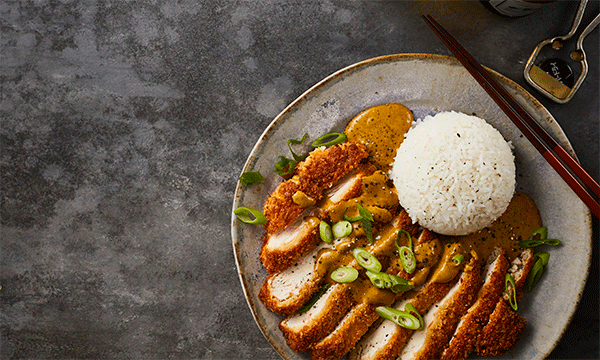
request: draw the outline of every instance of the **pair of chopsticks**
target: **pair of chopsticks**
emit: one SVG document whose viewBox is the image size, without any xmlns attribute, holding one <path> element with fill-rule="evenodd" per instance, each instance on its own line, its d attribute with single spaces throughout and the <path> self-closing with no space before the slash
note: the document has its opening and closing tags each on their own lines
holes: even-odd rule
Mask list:
<svg viewBox="0 0 600 360">
<path fill-rule="evenodd" d="M 564 148 L 551 137 L 481 65 L 438 23 L 430 16 L 422 16 L 426 22 L 469 72 L 500 107 L 548 162 L 575 192 L 597 218 L 600 218 L 600 205 L 593 195 L 600 198 L 600 186 L 579 164 Z"/>
</svg>

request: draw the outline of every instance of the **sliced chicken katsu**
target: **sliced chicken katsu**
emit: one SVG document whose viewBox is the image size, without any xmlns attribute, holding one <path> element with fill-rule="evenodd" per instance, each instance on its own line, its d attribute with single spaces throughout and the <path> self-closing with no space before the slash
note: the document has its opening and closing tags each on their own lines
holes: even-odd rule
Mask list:
<svg viewBox="0 0 600 360">
<path fill-rule="evenodd" d="M 504 282 L 506 273 L 509 267 L 509 262 L 505 255 L 505 251 L 502 247 L 497 247 L 487 261 L 484 278 L 484 283 L 478 294 L 475 302 L 461 319 L 453 336 L 448 347 L 444 351 L 441 357 L 442 360 L 465 359 L 475 350 L 478 335 L 482 332 L 483 327 L 487 324 L 490 314 L 493 312 L 497 302 L 501 298 L 505 288 Z"/>
<path fill-rule="evenodd" d="M 373 360 L 396 359 L 400 354 L 403 348 L 413 333 L 412 330 L 399 326 L 388 320 L 380 319 L 349 353 L 349 359 L 354 360 Z M 427 283 L 421 287 L 418 291 L 412 291 L 405 294 L 405 298 L 398 301 L 394 306 L 397 309 L 404 310 L 407 304 L 412 304 L 420 314 L 426 313 L 429 308 L 443 299 L 456 282 L 456 280 L 448 283 Z"/>
<path fill-rule="evenodd" d="M 341 358 L 356 344 L 363 334 L 367 332 L 369 327 L 380 317 L 375 310 L 376 306 L 369 304 L 361 303 L 352 308 L 333 331 L 323 339 L 316 344 L 311 349 L 311 358 L 314 360 L 332 360 Z"/>
<path fill-rule="evenodd" d="M 324 190 L 330 187 L 368 156 L 364 146 L 359 144 L 346 142 L 326 148 L 318 148 L 311 152 L 308 157 L 297 165 L 292 178 L 281 183 L 268 198 L 264 205 L 263 212 L 268 221 L 264 228 L 268 234 L 274 234 L 290 225 L 305 209 L 294 201 L 294 195 L 302 194 L 308 199 L 316 201 L 322 198 Z"/>
<path fill-rule="evenodd" d="M 315 265 L 319 251 L 332 246 L 322 243 L 284 271 L 272 274 L 267 277 L 260 290 L 258 296 L 268 309 L 280 315 L 290 315 L 297 311 L 317 292 L 324 280 L 322 275 L 315 271 Z"/>
<path fill-rule="evenodd" d="M 534 252 L 533 248 L 526 248 L 520 255 L 511 262 L 511 265 L 508 271 L 512 276 L 515 281 L 515 285 L 517 290 L 517 300 L 521 299 L 523 295 L 522 289 L 526 281 L 529 274 L 533 267 L 534 263 Z M 507 301 L 512 294 L 504 294 L 504 297 Z"/>
<path fill-rule="evenodd" d="M 285 270 L 303 255 L 315 247 L 320 241 L 320 237 L 318 233 L 320 220 L 315 214 L 316 209 L 311 207 L 303 212 L 300 216 L 284 229 L 272 235 L 266 234 L 259 258 L 269 273 L 273 273 Z"/>
<path fill-rule="evenodd" d="M 505 299 L 501 298 L 492 314 L 488 323 L 483 329 L 477 344 L 477 354 L 480 356 L 499 356 L 504 354 L 514 347 L 525 330 L 526 323 L 526 319 L 522 317 L 515 311 L 511 307 Z"/>
<path fill-rule="evenodd" d="M 380 318 L 375 310 L 376 305 L 381 304 L 372 304 L 375 306 L 366 306 L 370 302 L 361 302 L 354 306 L 336 329 L 324 339 L 313 347 L 313 358 L 340 358 L 350 351 L 360 339 L 369 329 L 372 324 Z M 373 244 L 367 247 L 368 252 L 377 257 L 382 256 L 390 245 L 394 246 L 394 241 L 396 237 L 397 229 L 402 228 L 406 230 L 414 236 L 416 233 L 417 229 L 411 225 L 410 219 L 405 211 L 401 211 L 399 215 L 395 218 L 394 227 L 382 231 Z M 435 240 L 428 231 L 423 231 L 420 236 L 418 242 L 431 241 Z M 410 279 L 412 275 L 405 273 L 407 272 L 388 269 L 388 273 L 395 272 L 399 276 L 405 278 Z M 392 304 L 397 297 L 402 294 L 394 296 L 390 293 L 392 296 L 388 304 Z M 351 327 L 346 324 L 358 323 L 362 324 L 358 327 Z M 371 290 L 376 289 L 371 286 Z M 445 286 L 439 286 L 441 289 Z"/>
<path fill-rule="evenodd" d="M 512 349 L 518 341 L 525 330 L 526 320 L 510 307 L 509 300 L 513 293 L 504 292 L 495 307 L 487 323 L 478 338 L 477 347 L 477 353 L 481 356 L 494 356 L 501 355 Z M 534 258 L 534 252 L 532 248 L 527 248 L 514 260 L 511 263 L 508 273 L 512 275 L 515 281 L 516 289 L 516 297 L 517 301 L 523 297 L 523 287 L 533 266 Z"/>
<path fill-rule="evenodd" d="M 330 188 L 325 191 L 325 195 L 319 207 L 312 206 L 307 208 L 288 226 L 274 234 L 265 234 L 260 256 L 261 261 L 269 273 L 279 272 L 284 270 L 309 251 L 320 241 L 318 230 L 320 219 L 317 215 L 341 202 L 357 197 L 362 192 L 362 180 L 364 176 L 372 174 L 375 170 L 374 166 L 362 165 L 349 172 Z"/>
<path fill-rule="evenodd" d="M 322 339 L 333 330 L 352 305 L 353 299 L 349 288 L 350 284 L 334 284 L 305 312 L 291 316 L 285 319 L 280 323 L 279 327 L 283 334 L 288 345 L 296 352 L 304 352 L 312 345 L 316 343 Z"/>
<path fill-rule="evenodd" d="M 450 339 L 460 318 L 468 309 L 473 303 L 481 285 L 481 267 L 478 260 L 473 257 L 465 267 L 458 281 L 441 301 L 433 306 L 425 315 L 423 319 L 426 325 L 425 330 L 414 332 L 409 341 L 402 350 L 399 359 L 417 359 L 426 360 L 439 358 Z"/>
<path fill-rule="evenodd" d="M 302 307 L 320 287 L 325 280 L 326 273 L 318 266 L 318 262 L 322 260 L 324 256 L 328 255 L 333 257 L 344 256 L 344 251 L 338 251 L 335 247 L 344 247 L 344 237 L 331 244 L 320 243 L 312 250 L 289 267 L 283 271 L 269 275 L 263 284 L 259 293 L 259 298 L 266 306 L 270 310 L 281 315 L 288 315 L 292 314 Z M 383 236 L 379 234 L 375 236 L 374 243 L 367 248 L 373 255 L 378 256 L 377 249 L 387 247 L 394 238 L 389 234 L 394 234 L 399 229 L 411 221 L 406 212 L 402 211 L 379 232 L 389 235 Z M 351 260 L 349 266 L 359 267 L 355 260 Z"/>
</svg>

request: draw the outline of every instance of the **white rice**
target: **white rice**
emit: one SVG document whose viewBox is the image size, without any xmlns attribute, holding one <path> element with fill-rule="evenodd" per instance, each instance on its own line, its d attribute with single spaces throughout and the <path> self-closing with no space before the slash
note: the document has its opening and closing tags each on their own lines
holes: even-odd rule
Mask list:
<svg viewBox="0 0 600 360">
<path fill-rule="evenodd" d="M 472 233 L 488 226 L 505 211 L 514 193 L 515 187 L 515 166 L 510 144 L 505 141 L 501 134 L 484 120 L 477 117 L 451 111 L 439 113 L 417 121 L 409 131 L 397 152 L 391 173 L 401 205 L 408 213 L 413 221 L 430 230 L 445 235 L 463 235 Z"/>
</svg>

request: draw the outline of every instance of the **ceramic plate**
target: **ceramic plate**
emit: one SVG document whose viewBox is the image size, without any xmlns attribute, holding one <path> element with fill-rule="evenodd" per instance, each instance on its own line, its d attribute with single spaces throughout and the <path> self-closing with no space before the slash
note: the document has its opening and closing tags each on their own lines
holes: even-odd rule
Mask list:
<svg viewBox="0 0 600 360">
<path fill-rule="evenodd" d="M 549 228 L 549 237 L 561 239 L 564 245 L 554 248 L 544 247 L 551 255 L 547 270 L 539 285 L 519 303 L 519 311 L 527 320 L 526 332 L 515 348 L 503 357 L 513 359 L 542 359 L 552 351 L 568 324 L 579 301 L 588 273 L 591 254 L 591 215 L 585 206 L 457 60 L 451 57 L 423 54 L 401 54 L 370 59 L 345 68 L 324 79 L 299 97 L 279 114 L 259 138 L 242 171 L 259 171 L 266 177 L 266 183 L 245 188 L 238 184 L 233 205 L 234 209 L 240 206 L 261 209 L 267 197 L 282 180 L 273 170 L 273 166 L 280 155 L 290 157 L 287 140 L 300 138 L 307 132 L 310 140 L 332 131 L 342 131 L 350 119 L 363 110 L 376 105 L 394 102 L 403 104 L 412 110 L 416 118 L 442 111 L 453 110 L 476 115 L 487 120 L 514 145 L 517 171 L 517 190 L 529 194 L 535 201 L 541 213 L 543 224 Z M 241 223 L 232 215 L 232 241 L 240 278 L 250 308 L 259 327 L 276 351 L 285 359 L 309 359 L 309 353 L 295 354 L 286 344 L 278 327 L 281 317 L 267 310 L 258 298 L 258 292 L 267 275 L 259 259 L 263 227 Z M 517 84 L 499 74 L 494 73 L 500 82 L 533 117 L 567 149 L 573 154 L 569 141 L 550 113 L 534 98 Z"/>
</svg>

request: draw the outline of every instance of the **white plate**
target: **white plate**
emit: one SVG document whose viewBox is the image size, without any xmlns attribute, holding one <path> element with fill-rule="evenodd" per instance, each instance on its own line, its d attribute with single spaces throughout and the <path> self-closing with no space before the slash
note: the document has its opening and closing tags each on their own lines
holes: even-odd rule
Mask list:
<svg viewBox="0 0 600 360">
<path fill-rule="evenodd" d="M 457 60 L 450 57 L 426 54 L 401 54 L 370 59 L 345 68 L 326 78 L 303 94 L 279 114 L 264 132 L 249 156 L 243 171 L 259 171 L 266 177 L 266 183 L 244 188 L 238 183 L 234 200 L 233 209 L 242 206 L 261 209 L 267 197 L 282 180 L 272 170 L 280 154 L 290 158 L 287 140 L 300 138 L 307 132 L 310 140 L 332 131 L 342 131 L 350 119 L 363 110 L 375 105 L 394 102 L 403 104 L 412 110 L 416 118 L 442 111 L 454 110 L 483 117 L 514 144 L 517 170 L 517 190 L 527 193 L 534 199 L 540 211 L 543 223 L 549 230 L 549 237 L 561 239 L 564 245 L 554 248 L 544 247 L 551 255 L 547 270 L 536 289 L 519 303 L 519 311 L 527 320 L 526 332 L 515 348 L 503 357 L 513 359 L 542 359 L 552 351 L 568 324 L 579 301 L 588 274 L 591 257 L 591 216 L 589 211 L 576 195 L 555 172 Z M 287 345 L 278 327 L 281 317 L 267 310 L 258 298 L 258 292 L 267 274 L 259 260 L 263 227 L 241 223 L 232 215 L 232 241 L 241 282 L 250 308 L 259 327 L 269 342 L 284 359 L 309 359 L 309 353 L 296 354 Z M 574 155 L 567 138 L 550 113 L 534 98 L 517 84 L 494 72 L 500 82 L 538 122 Z"/>
</svg>

